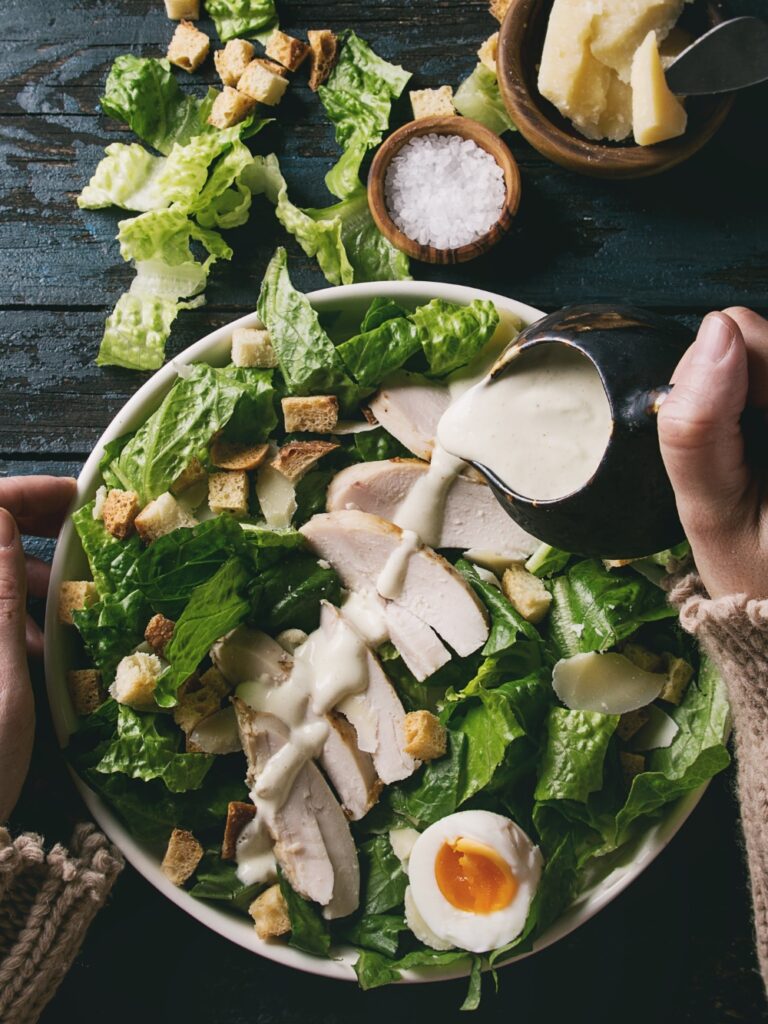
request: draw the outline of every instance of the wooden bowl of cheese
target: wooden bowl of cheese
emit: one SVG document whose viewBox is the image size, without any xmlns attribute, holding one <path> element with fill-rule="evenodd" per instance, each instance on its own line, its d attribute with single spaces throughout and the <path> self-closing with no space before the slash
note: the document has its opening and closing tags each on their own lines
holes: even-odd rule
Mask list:
<svg viewBox="0 0 768 1024">
<path fill-rule="evenodd" d="M 557 0 L 511 0 L 499 33 L 498 83 L 508 111 L 522 134 L 540 153 L 566 168 L 595 177 L 627 179 L 653 175 L 673 167 L 697 152 L 721 126 L 733 104 L 733 94 L 690 98 L 684 102 L 685 112 L 666 89 L 659 64 L 669 60 L 699 35 L 726 19 L 719 3 L 702 0 L 686 3 L 678 24 L 669 31 L 683 5 L 680 0 L 640 0 L 632 5 L 625 0 L 609 0 L 602 13 L 588 17 L 589 2 L 575 4 Z M 678 131 L 683 133 L 652 144 L 638 145 L 633 135 L 633 127 L 643 140 Z M 644 124 L 638 130 L 633 123 L 633 112 Z M 663 42 L 647 38 L 653 31 Z"/>
</svg>

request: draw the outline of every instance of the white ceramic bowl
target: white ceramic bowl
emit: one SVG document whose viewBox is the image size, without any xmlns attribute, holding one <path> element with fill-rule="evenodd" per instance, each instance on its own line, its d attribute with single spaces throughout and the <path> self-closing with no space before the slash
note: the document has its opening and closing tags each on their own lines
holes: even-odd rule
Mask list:
<svg viewBox="0 0 768 1024">
<path fill-rule="evenodd" d="M 300 970 L 342 980 L 356 980 L 352 966 L 357 954 L 352 949 L 341 949 L 334 960 L 316 958 L 282 944 L 261 941 L 247 918 L 222 911 L 213 903 L 198 900 L 170 883 L 161 872 L 158 854 L 135 840 L 105 803 L 75 776 L 77 786 L 96 821 L 129 861 L 154 887 L 197 920 L 222 936 L 269 959 Z M 623 891 L 659 854 L 684 822 L 702 796 L 703 788 L 670 807 L 668 813 L 629 848 L 624 848 L 612 863 L 612 870 L 583 894 L 571 908 L 536 941 L 534 952 L 554 943 L 582 925 Z M 76 508 L 93 498 L 100 483 L 99 462 L 106 443 L 141 425 L 156 408 L 177 376 L 176 368 L 200 359 L 220 366 L 229 361 L 231 332 L 235 326 L 249 326 L 257 320 L 255 312 L 219 329 L 188 348 L 143 385 L 109 425 L 84 466 L 77 483 Z M 309 299 L 320 314 L 361 313 L 375 297 L 384 296 L 415 305 L 436 297 L 467 304 L 477 298 L 492 299 L 502 314 L 506 311 L 529 323 L 544 315 L 541 311 L 502 296 L 462 286 L 424 282 L 387 282 L 329 288 L 310 294 Z M 75 653 L 73 630 L 58 623 L 54 598 L 48 604 L 45 631 L 45 661 L 48 695 L 59 742 L 64 747 L 77 724 L 67 693 L 65 675 Z M 67 521 L 60 535 L 52 567 L 50 594 L 56 596 L 62 580 L 83 578 L 88 568 L 71 521 Z M 404 972 L 404 982 L 447 980 L 467 974 L 467 968 L 460 963 L 448 968 Z"/>
</svg>

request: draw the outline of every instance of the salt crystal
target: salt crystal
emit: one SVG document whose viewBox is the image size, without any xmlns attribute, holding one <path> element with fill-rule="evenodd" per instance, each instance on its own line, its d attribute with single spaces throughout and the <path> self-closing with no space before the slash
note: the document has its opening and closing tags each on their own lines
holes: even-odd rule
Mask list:
<svg viewBox="0 0 768 1024">
<path fill-rule="evenodd" d="M 411 139 L 391 161 L 385 177 L 385 198 L 389 213 L 398 228 L 410 238 L 422 244 L 441 249 L 450 249 L 469 244 L 487 233 L 501 216 L 505 199 L 505 184 L 502 169 L 493 157 L 474 142 L 455 135 L 428 134 Z"/>
</svg>

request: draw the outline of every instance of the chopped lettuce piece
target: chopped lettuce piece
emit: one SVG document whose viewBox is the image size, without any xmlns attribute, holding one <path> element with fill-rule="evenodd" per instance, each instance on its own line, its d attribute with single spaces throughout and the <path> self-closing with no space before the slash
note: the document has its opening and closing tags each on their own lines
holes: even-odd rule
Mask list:
<svg viewBox="0 0 768 1024">
<path fill-rule="evenodd" d="M 365 333 L 373 330 L 390 320 L 408 316 L 408 310 L 393 299 L 378 297 L 373 299 L 361 322 L 360 333 Z"/>
<path fill-rule="evenodd" d="M 95 604 L 73 613 L 74 622 L 95 665 L 101 671 L 105 684 L 109 685 L 114 677 L 116 668 L 121 659 L 130 653 L 143 641 L 145 628 L 152 611 L 139 591 L 131 590 L 125 594 L 106 594 Z"/>
<path fill-rule="evenodd" d="M 388 126 L 392 102 L 400 96 L 411 76 L 409 72 L 378 57 L 369 46 L 352 31 L 344 33 L 339 59 L 327 83 L 318 90 L 319 97 L 336 129 L 336 141 L 345 149 L 342 157 L 326 176 L 326 184 L 332 194 L 341 199 L 348 197 L 358 189 L 360 167 L 367 151 L 379 144 Z"/>
<path fill-rule="evenodd" d="M 366 915 L 379 915 L 402 906 L 408 879 L 398 858 L 395 854 L 387 835 L 380 835 L 372 838 L 360 846 L 361 863 L 364 870 L 364 884 L 361 902 Z"/>
<path fill-rule="evenodd" d="M 454 97 L 454 106 L 458 112 L 479 122 L 492 131 L 500 135 L 509 130 L 517 130 L 508 113 L 501 97 L 496 74 L 483 64 L 479 62 L 473 72 L 459 85 Z"/>
<path fill-rule="evenodd" d="M 477 299 L 465 306 L 454 304 L 442 299 L 435 299 L 413 312 L 413 319 L 420 332 L 422 346 L 432 373 L 437 376 L 443 376 L 468 364 L 492 337 L 499 323 L 499 315 L 492 301 Z"/>
<path fill-rule="evenodd" d="M 361 386 L 375 388 L 389 375 L 404 365 L 408 359 L 421 349 L 420 333 L 415 323 L 405 316 L 386 321 L 366 332 L 349 339 L 338 346 L 337 351 L 351 374 Z"/>
<path fill-rule="evenodd" d="M 253 581 L 249 590 L 251 605 L 251 615 L 261 628 L 272 634 L 287 628 L 299 628 L 309 633 L 318 627 L 320 613 L 320 601 L 326 600 L 336 604 L 341 604 L 341 583 L 336 573 L 331 567 L 325 568 L 318 564 L 316 557 L 306 552 L 297 551 L 283 557 L 277 564 L 263 570 Z"/>
<path fill-rule="evenodd" d="M 542 644 L 540 635 L 534 626 L 522 617 L 498 588 L 481 579 L 475 567 L 464 558 L 457 562 L 456 567 L 470 584 L 489 609 L 491 616 L 491 631 L 482 653 L 487 656 L 497 654 L 510 648 L 521 642 L 521 637 L 533 642 L 537 653 Z"/>
<path fill-rule="evenodd" d="M 369 950 L 391 957 L 395 957 L 398 949 L 400 933 L 409 931 L 402 915 L 386 914 L 366 914 L 341 929 L 341 937 L 347 942 L 358 948 Z"/>
<path fill-rule="evenodd" d="M 213 20 L 220 38 L 224 42 L 237 37 L 260 38 L 268 37 L 272 30 L 277 27 L 278 18 L 274 0 L 205 0 L 206 11 Z"/>
<path fill-rule="evenodd" d="M 195 308 L 203 303 L 201 296 L 185 302 L 137 294 L 129 290 L 120 297 L 114 309 L 107 319 L 97 359 L 97 365 L 117 365 L 128 369 L 143 370 L 156 369 L 163 365 L 166 342 L 178 313 L 183 309 Z"/>
<path fill-rule="evenodd" d="M 408 953 L 397 959 L 393 959 L 378 952 L 366 949 L 362 949 L 354 967 L 360 986 L 365 991 L 395 982 L 400 978 L 403 970 L 424 967 L 443 967 L 456 964 L 460 961 L 469 959 L 472 955 L 465 951 L 457 950 L 440 951 L 423 947 Z"/>
<path fill-rule="evenodd" d="M 228 903 L 246 913 L 250 905 L 264 886 L 260 883 L 246 885 L 237 877 L 237 864 L 222 860 L 220 846 L 207 849 L 195 873 L 195 883 L 190 890 L 190 894 L 198 898 L 218 902 Z"/>
<path fill-rule="evenodd" d="M 618 724 L 619 716 L 553 707 L 547 719 L 547 737 L 534 798 L 539 801 L 570 800 L 585 803 L 590 794 L 601 789 L 603 784 L 603 768 L 609 743 Z"/>
<path fill-rule="evenodd" d="M 316 905 L 310 903 L 298 895 L 278 868 L 278 879 L 281 892 L 287 905 L 291 928 L 289 943 L 293 947 L 314 955 L 328 957 L 330 949 L 331 939 L 329 930 Z"/>
<path fill-rule="evenodd" d="M 546 544 L 542 543 L 525 563 L 525 568 L 531 573 L 541 578 L 550 577 L 562 571 L 566 567 L 572 556 L 571 554 Z"/>
<path fill-rule="evenodd" d="M 133 569 L 142 552 L 142 546 L 138 536 L 134 534 L 122 540 L 115 538 L 105 527 L 102 520 L 93 518 L 94 501 L 90 501 L 72 514 L 72 519 L 90 568 L 93 579 L 101 596 L 121 590 L 125 580 Z"/>
<path fill-rule="evenodd" d="M 129 210 L 144 212 L 169 206 L 171 202 L 158 185 L 158 178 L 163 169 L 165 158 L 155 156 L 138 143 L 127 144 L 113 143 L 105 149 L 105 157 L 101 160 L 88 184 L 77 198 L 79 208 L 96 209 L 114 205 Z"/>
</svg>

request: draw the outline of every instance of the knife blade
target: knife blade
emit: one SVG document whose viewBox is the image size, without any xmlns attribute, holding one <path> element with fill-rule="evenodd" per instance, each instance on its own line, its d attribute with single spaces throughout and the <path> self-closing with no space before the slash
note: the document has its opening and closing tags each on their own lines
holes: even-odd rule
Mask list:
<svg viewBox="0 0 768 1024">
<path fill-rule="evenodd" d="M 740 17 L 721 23 L 696 40 L 675 59 L 666 70 L 666 79 L 670 89 L 676 94 L 685 96 L 715 94 L 740 89 L 768 80 L 768 23 L 756 17 Z"/>
</svg>

